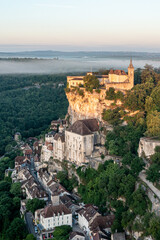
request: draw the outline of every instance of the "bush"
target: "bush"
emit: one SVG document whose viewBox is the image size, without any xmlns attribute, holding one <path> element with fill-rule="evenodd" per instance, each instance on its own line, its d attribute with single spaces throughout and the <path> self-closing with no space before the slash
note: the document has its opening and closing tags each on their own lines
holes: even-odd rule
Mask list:
<svg viewBox="0 0 160 240">
<path fill-rule="evenodd" d="M 96 89 L 95 91 L 96 93 L 100 93 L 102 91 L 100 89 Z"/>
<path fill-rule="evenodd" d="M 112 110 L 111 109 L 105 110 L 104 111 L 102 115 L 103 115 L 103 119 L 109 123 L 113 125 L 116 125 L 121 123 L 121 119 L 120 121 L 121 116 L 119 112 L 119 110 L 121 109 L 117 108 Z"/>
</svg>

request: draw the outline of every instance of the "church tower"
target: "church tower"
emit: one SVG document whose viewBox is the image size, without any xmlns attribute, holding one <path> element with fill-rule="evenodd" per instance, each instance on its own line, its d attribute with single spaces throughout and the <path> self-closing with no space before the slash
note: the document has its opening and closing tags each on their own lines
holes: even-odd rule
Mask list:
<svg viewBox="0 0 160 240">
<path fill-rule="evenodd" d="M 134 86 L 134 68 L 132 63 L 132 59 L 130 59 L 130 63 L 128 69 L 128 75 L 131 88 L 130 86 L 131 90 Z"/>
</svg>

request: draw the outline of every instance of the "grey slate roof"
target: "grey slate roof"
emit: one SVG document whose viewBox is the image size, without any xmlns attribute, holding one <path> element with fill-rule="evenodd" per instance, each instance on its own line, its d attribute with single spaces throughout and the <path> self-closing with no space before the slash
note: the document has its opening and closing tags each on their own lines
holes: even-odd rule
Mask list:
<svg viewBox="0 0 160 240">
<path fill-rule="evenodd" d="M 89 135 L 99 130 L 99 124 L 97 120 L 95 119 L 87 119 L 83 120 L 79 120 L 77 121 L 72 125 L 70 127 L 67 131 L 69 131 L 83 136 L 85 135 Z"/>
</svg>

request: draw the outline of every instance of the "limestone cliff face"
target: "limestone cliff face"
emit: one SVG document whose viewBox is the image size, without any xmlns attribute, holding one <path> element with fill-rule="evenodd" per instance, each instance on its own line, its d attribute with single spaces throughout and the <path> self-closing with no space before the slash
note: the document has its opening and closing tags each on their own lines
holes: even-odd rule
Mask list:
<svg viewBox="0 0 160 240">
<path fill-rule="evenodd" d="M 154 139 L 156 138 L 142 137 L 140 140 L 139 144 L 138 153 L 139 157 L 143 157 L 146 156 L 144 157 L 148 158 L 155 153 L 155 148 L 156 146 L 160 146 L 160 140 Z"/>
<path fill-rule="evenodd" d="M 106 90 L 101 90 L 101 92 L 100 93 L 96 93 L 95 91 L 92 93 L 85 91 L 83 97 L 78 94 L 79 93 L 72 92 L 66 93 L 69 103 L 68 113 L 70 116 L 70 121 L 72 125 L 75 121 L 85 119 L 92 118 L 96 118 L 100 120 L 101 122 L 102 118 L 102 113 L 104 109 L 108 109 L 112 107 L 113 100 L 106 100 L 105 98 L 106 94 Z M 116 104 L 118 106 L 120 106 L 122 104 L 119 100 Z"/>
</svg>

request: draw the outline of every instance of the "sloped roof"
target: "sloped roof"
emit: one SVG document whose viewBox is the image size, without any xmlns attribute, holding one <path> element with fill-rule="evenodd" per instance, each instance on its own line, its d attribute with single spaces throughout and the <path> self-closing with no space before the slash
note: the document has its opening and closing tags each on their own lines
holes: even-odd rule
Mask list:
<svg viewBox="0 0 160 240">
<path fill-rule="evenodd" d="M 96 131 L 98 131 L 99 127 L 98 121 L 95 119 L 86 119 L 84 120 L 79 120 L 77 121 L 72 125 L 70 127 L 67 131 L 69 131 L 83 136 L 85 135 L 89 135 Z"/>
<path fill-rule="evenodd" d="M 110 215 L 106 216 L 97 216 L 93 221 L 90 226 L 91 231 L 96 232 L 101 230 L 102 231 L 103 229 L 110 228 L 112 225 L 114 221 L 115 217 L 114 215 Z"/>
<path fill-rule="evenodd" d="M 110 74 L 123 75 L 127 75 L 125 71 L 121 70 L 115 70 L 111 69 L 109 73 Z"/>
<path fill-rule="evenodd" d="M 24 163 L 25 159 L 25 156 L 17 156 L 15 159 L 15 163 L 18 163 L 19 165 L 23 163 Z"/>
<path fill-rule="evenodd" d="M 79 237 L 77 236 L 84 237 L 85 237 L 83 233 L 74 231 L 75 232 L 71 232 L 69 239 L 70 240 L 72 240 L 75 236 Z"/>
<path fill-rule="evenodd" d="M 86 207 L 78 211 L 78 215 L 79 214 L 82 216 L 83 215 L 89 223 L 91 219 L 95 217 L 96 214 L 99 214 L 100 215 L 93 206 L 88 206 L 90 207 Z"/>
<path fill-rule="evenodd" d="M 56 133 L 54 137 L 54 141 L 55 139 L 57 141 L 60 137 L 61 142 L 65 142 L 65 137 L 64 133 Z"/>
<path fill-rule="evenodd" d="M 54 205 L 49 205 L 44 208 L 41 212 L 42 216 L 45 218 L 49 218 L 54 216 L 55 213 L 56 217 L 59 213 L 61 216 L 63 212 L 65 214 L 63 215 L 71 214 L 71 212 L 65 205 L 61 204 L 62 205 L 52 206 Z"/>
</svg>

